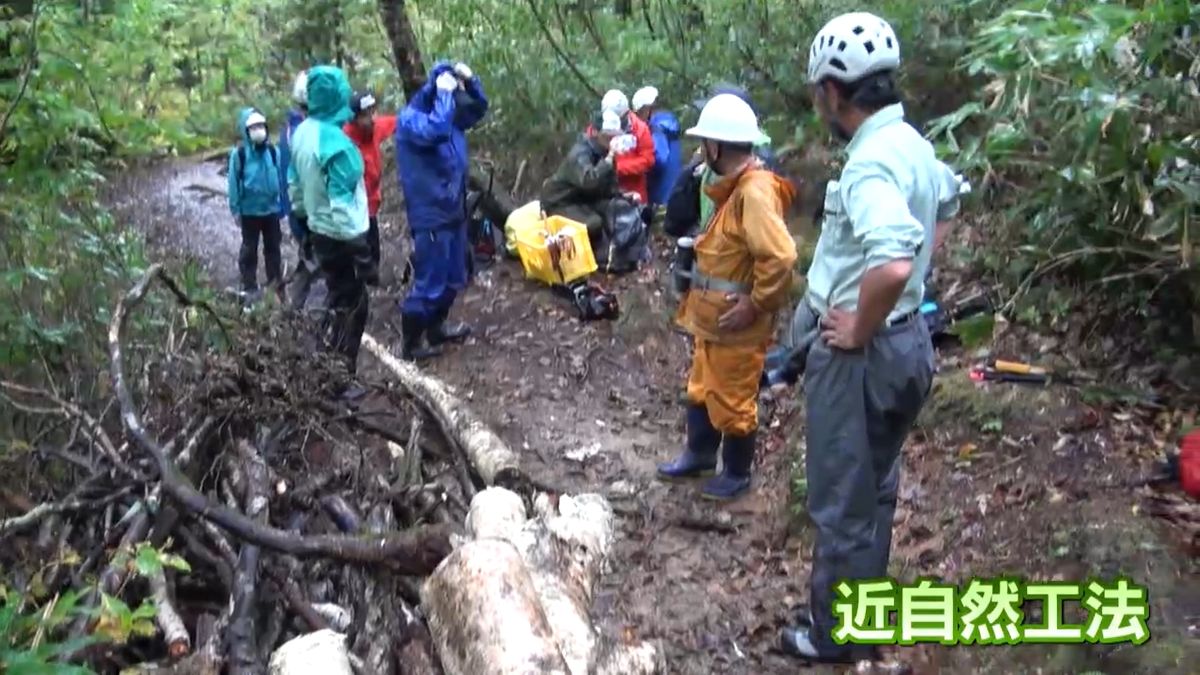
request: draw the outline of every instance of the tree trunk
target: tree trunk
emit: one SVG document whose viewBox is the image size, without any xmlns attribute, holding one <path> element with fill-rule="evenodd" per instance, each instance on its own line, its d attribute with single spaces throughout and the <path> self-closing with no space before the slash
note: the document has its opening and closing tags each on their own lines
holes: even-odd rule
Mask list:
<svg viewBox="0 0 1200 675">
<path fill-rule="evenodd" d="M 377 0 L 383 25 L 392 47 L 393 59 L 398 70 L 407 101 L 411 99 L 426 81 L 426 73 L 419 45 L 407 12 L 405 0 Z"/>
<path fill-rule="evenodd" d="M 522 476 L 518 466 L 518 457 L 504 441 L 498 436 L 440 380 L 428 375 L 412 364 L 399 360 L 369 334 L 363 334 L 362 346 L 373 355 L 398 379 L 400 383 L 432 413 L 442 428 L 465 452 L 472 466 L 487 485 L 505 485 L 511 482 L 519 482 Z"/>
<path fill-rule="evenodd" d="M 273 655 L 270 664 L 270 675 L 353 675 L 354 671 L 351 666 L 345 636 L 327 629 L 298 637 L 282 645 Z"/>
<path fill-rule="evenodd" d="M 480 539 L 463 545 L 447 557 L 422 588 L 422 605 L 427 608 L 429 624 L 443 668 L 449 673 L 465 675 L 518 675 L 526 673 L 568 674 L 567 666 L 555 643 L 552 631 L 520 554 L 511 543 L 497 539 Z"/>
<path fill-rule="evenodd" d="M 536 518 L 527 520 L 523 499 L 502 487 L 481 491 L 472 502 L 465 529 L 474 540 L 463 545 L 436 570 L 422 590 L 422 601 L 446 672 L 468 675 L 504 675 L 521 672 L 549 672 L 575 675 L 613 673 L 636 675 L 659 672 L 659 654 L 654 644 L 623 645 L 607 637 L 594 626 L 590 614 L 595 583 L 612 548 L 614 511 L 600 495 L 561 496 L 555 500 L 542 493 L 535 502 Z M 544 660 L 539 668 L 528 667 L 534 658 Z M 503 654 L 513 660 L 501 661 Z"/>
</svg>

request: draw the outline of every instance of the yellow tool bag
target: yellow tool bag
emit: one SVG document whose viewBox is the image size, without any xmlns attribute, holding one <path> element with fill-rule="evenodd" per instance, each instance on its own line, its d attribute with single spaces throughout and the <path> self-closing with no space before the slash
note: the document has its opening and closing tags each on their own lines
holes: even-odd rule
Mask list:
<svg viewBox="0 0 1200 675">
<path fill-rule="evenodd" d="M 513 229 L 513 237 L 508 240 L 516 242 L 517 251 L 522 263 L 526 277 L 549 285 L 568 284 L 586 277 L 598 269 L 585 224 L 559 216 L 550 216 L 537 221 L 531 227 L 527 224 Z"/>
<path fill-rule="evenodd" d="M 540 208 L 540 200 L 533 200 L 511 212 L 504 224 L 504 230 L 507 252 L 514 256 L 518 255 L 517 240 L 520 232 L 541 229 L 541 222 L 544 218 Z"/>
</svg>

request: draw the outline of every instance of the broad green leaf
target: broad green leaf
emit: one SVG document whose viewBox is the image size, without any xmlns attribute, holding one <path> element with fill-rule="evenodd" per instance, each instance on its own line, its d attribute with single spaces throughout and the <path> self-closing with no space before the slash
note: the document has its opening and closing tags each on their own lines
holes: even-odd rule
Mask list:
<svg viewBox="0 0 1200 675">
<path fill-rule="evenodd" d="M 144 543 L 139 545 L 137 549 L 135 562 L 138 573 L 144 577 L 148 577 L 161 572 L 163 567 L 159 552 L 150 545 Z"/>
</svg>

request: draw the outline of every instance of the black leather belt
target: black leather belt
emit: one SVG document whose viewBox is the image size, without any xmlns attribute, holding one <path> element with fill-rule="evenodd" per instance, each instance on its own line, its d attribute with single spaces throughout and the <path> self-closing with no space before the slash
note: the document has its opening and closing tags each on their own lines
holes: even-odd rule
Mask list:
<svg viewBox="0 0 1200 675">
<path fill-rule="evenodd" d="M 911 321 L 919 317 L 920 313 L 919 309 L 915 309 L 895 319 L 887 321 L 886 326 L 891 327 Z"/>
</svg>

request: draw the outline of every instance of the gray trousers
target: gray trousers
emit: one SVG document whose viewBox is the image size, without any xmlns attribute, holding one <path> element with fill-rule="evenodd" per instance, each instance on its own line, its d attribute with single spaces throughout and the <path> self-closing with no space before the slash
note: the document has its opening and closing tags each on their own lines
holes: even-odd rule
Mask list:
<svg viewBox="0 0 1200 675">
<path fill-rule="evenodd" d="M 849 647 L 836 645 L 829 636 L 837 623 L 832 608 L 836 585 L 842 580 L 886 577 L 890 553 L 893 519 L 896 506 L 902 445 L 930 391 L 934 369 L 931 339 L 925 321 L 919 316 L 880 330 L 864 349 L 850 352 L 828 347 L 819 336 L 813 343 L 806 358 L 805 383 L 807 422 L 807 456 L 808 510 L 816 526 L 811 577 L 810 604 L 814 623 L 809 636 L 822 655 L 844 654 Z M 819 320 L 807 303 L 802 303 L 792 325 L 793 336 L 805 333 Z"/>
</svg>

